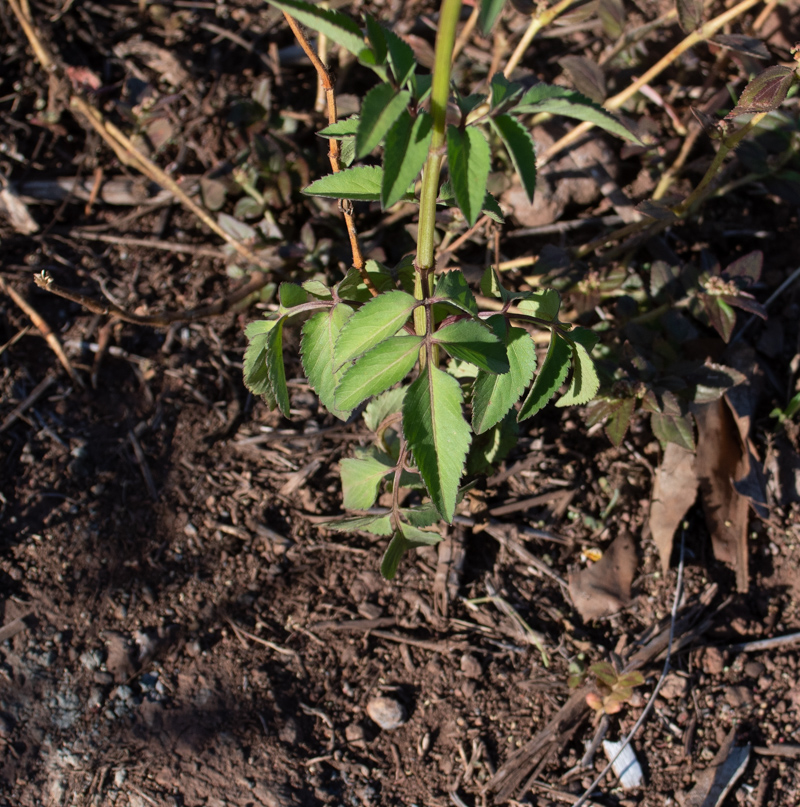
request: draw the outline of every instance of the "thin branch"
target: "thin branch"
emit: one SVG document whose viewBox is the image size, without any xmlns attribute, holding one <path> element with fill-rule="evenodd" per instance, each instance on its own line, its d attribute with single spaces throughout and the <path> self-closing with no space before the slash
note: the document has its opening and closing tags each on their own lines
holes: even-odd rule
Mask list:
<svg viewBox="0 0 800 807">
<path fill-rule="evenodd" d="M 111 316 L 129 323 L 156 327 L 165 327 L 176 322 L 191 322 L 226 313 L 234 306 L 260 290 L 268 283 L 268 276 L 256 271 L 249 282 L 227 296 L 206 305 L 184 311 L 159 313 L 150 315 L 139 315 L 128 313 L 118 306 L 108 301 L 102 301 L 84 294 L 70 290 L 55 283 L 50 274 L 45 271 L 33 277 L 37 286 L 78 304 L 96 314 Z"/>
<path fill-rule="evenodd" d="M 33 306 L 29 303 L 25 297 L 18 292 L 0 275 L 0 290 L 9 296 L 14 302 L 31 320 L 45 339 L 72 380 L 81 388 L 85 386 L 82 380 L 75 370 L 63 349 L 60 341 L 47 323 Z"/>
<path fill-rule="evenodd" d="M 288 13 L 284 12 L 285 17 L 298 42 L 316 70 L 320 84 L 325 95 L 327 108 L 327 115 L 329 126 L 337 122 L 337 114 L 334 87 L 329 72 L 312 47 L 298 23 Z M 378 292 L 366 270 L 365 263 L 358 236 L 352 211 L 352 203 L 346 200 L 340 205 L 344 217 L 352 252 L 353 264 L 372 296 L 377 296 Z M 339 140 L 329 137 L 329 160 L 333 173 L 341 172 L 341 161 Z"/>
</svg>

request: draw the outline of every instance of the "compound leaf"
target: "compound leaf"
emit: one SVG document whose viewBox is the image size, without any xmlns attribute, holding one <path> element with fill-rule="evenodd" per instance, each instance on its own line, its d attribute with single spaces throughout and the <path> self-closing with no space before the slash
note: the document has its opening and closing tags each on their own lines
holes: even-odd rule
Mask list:
<svg viewBox="0 0 800 807">
<path fill-rule="evenodd" d="M 347 322 L 342 329 L 335 350 L 335 364 L 337 368 L 346 362 L 366 352 L 376 345 L 397 333 L 407 320 L 417 302 L 413 296 L 402 291 L 394 290 L 373 298 L 363 305 Z"/>
<path fill-rule="evenodd" d="M 409 112 L 405 108 L 386 136 L 384 155 L 384 171 L 381 192 L 381 203 L 384 210 L 402 198 L 411 184 L 415 181 L 427 158 L 432 132 L 432 118 L 427 112 L 421 112 L 413 121 Z"/>
<path fill-rule="evenodd" d="M 524 329 L 513 327 L 508 327 L 504 317 L 499 315 L 489 318 L 488 323 L 506 347 L 510 371 L 503 374 L 494 374 L 480 371 L 473 387 L 473 414 L 472 421 L 473 429 L 476 434 L 482 434 L 499 422 L 515 404 L 532 379 L 536 364 L 536 355 L 533 341 Z"/>
<path fill-rule="evenodd" d="M 304 194 L 329 198 L 346 199 L 361 201 L 378 201 L 381 196 L 381 190 L 383 171 L 379 166 L 356 166 L 326 176 L 314 182 L 303 190 Z"/>
<path fill-rule="evenodd" d="M 563 382 L 569 370 L 571 353 L 569 343 L 553 329 L 549 347 L 545 359 L 529 393 L 522 406 L 517 419 L 520 422 L 532 416 L 542 409 L 555 393 Z"/>
<path fill-rule="evenodd" d="M 341 370 L 334 372 L 334 348 L 342 328 L 353 313 L 352 308 L 340 302 L 328 310 L 316 314 L 307 321 L 302 329 L 301 350 L 301 357 L 306 376 L 322 403 L 330 413 L 342 420 L 346 420 L 349 414 L 349 409 L 343 409 L 337 406 L 334 399 L 335 387 L 345 373 Z"/>
<path fill-rule="evenodd" d="M 405 111 L 412 94 L 406 90 L 396 92 L 390 84 L 382 83 L 370 90 L 365 97 L 362 106 L 356 138 L 356 158 L 361 159 L 370 153 L 383 139 L 401 115 Z"/>
<path fill-rule="evenodd" d="M 269 4 L 285 12 L 302 24 L 329 37 L 331 40 L 358 57 L 361 53 L 366 48 L 363 35 L 357 23 L 349 17 L 339 12 L 299 0 L 266 0 Z"/>
<path fill-rule="evenodd" d="M 380 343 L 356 360 L 354 364 L 346 370 L 335 392 L 336 405 L 349 411 L 368 398 L 385 391 L 404 378 L 411 370 L 416 362 L 422 340 L 421 336 L 393 336 Z"/>
<path fill-rule="evenodd" d="M 507 373 L 509 369 L 509 362 L 504 345 L 488 327 L 475 320 L 463 319 L 440 328 L 434 335 L 435 342 L 442 345 L 451 356 L 474 365 L 482 370 L 492 373 Z"/>
<path fill-rule="evenodd" d="M 492 125 L 504 144 L 512 161 L 530 202 L 533 203 L 536 184 L 536 159 L 534 143 L 528 131 L 517 119 L 509 115 L 502 114 L 491 119 Z"/>
<path fill-rule="evenodd" d="M 458 492 L 458 484 L 462 474 L 471 436 L 470 429 L 462 414 L 462 392 L 458 381 L 443 371 L 428 365 L 406 391 L 403 407 L 403 429 L 411 452 L 433 502 L 443 519 L 452 524 Z"/>
<path fill-rule="evenodd" d="M 456 201 L 470 226 L 475 224 L 481 212 L 486 194 L 486 188 L 489 174 L 491 158 L 490 147 L 483 134 L 473 126 L 462 130 L 450 124 L 447 133 L 447 151 L 452 187 Z"/>
</svg>

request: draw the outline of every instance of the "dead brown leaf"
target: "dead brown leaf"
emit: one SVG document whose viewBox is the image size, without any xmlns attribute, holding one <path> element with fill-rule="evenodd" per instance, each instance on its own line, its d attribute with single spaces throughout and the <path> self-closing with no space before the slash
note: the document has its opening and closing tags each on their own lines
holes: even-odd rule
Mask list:
<svg viewBox="0 0 800 807">
<path fill-rule="evenodd" d="M 650 510 L 650 527 L 653 539 L 659 552 L 663 570 L 668 570 L 676 530 L 689 509 L 696 500 L 699 483 L 696 472 L 694 453 L 687 449 L 674 443 L 668 443 L 660 465 L 656 473 Z"/>
<path fill-rule="evenodd" d="M 601 559 L 591 566 L 569 575 L 569 592 L 575 606 L 585 622 L 615 613 L 628 605 L 631 599 L 631 587 L 637 564 L 637 554 L 632 537 L 629 532 L 621 532 L 608 548 Z"/>
<path fill-rule="evenodd" d="M 749 500 L 735 489 L 735 481 L 749 474 L 749 455 L 743 448 L 736 419 L 727 402 L 724 398 L 697 408 L 695 414 L 698 430 L 698 442 L 696 464 L 705 519 L 711 535 L 714 554 L 716 558 L 732 567 L 736 573 L 737 589 L 742 592 L 748 590 L 749 568 L 747 537 Z"/>
</svg>

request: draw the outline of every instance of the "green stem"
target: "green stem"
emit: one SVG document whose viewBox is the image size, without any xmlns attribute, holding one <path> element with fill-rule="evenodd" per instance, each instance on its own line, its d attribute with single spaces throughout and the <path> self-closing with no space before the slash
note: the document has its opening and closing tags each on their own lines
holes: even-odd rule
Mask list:
<svg viewBox="0 0 800 807">
<path fill-rule="evenodd" d="M 709 186 L 716 176 L 728 154 L 736 148 L 741 141 L 768 113 L 762 112 L 755 115 L 747 124 L 730 135 L 723 140 L 717 153 L 702 180 L 688 198 L 672 209 L 676 215 L 683 216 L 707 194 Z"/>
<path fill-rule="evenodd" d="M 416 261 L 415 298 L 422 300 L 427 291 L 422 279 L 434 271 L 436 201 L 439 191 L 439 181 L 446 139 L 446 114 L 450 91 L 451 62 L 462 0 L 443 0 L 441 7 L 437 33 L 430 108 L 432 119 L 432 138 L 426 163 L 424 167 L 421 192 Z M 426 332 L 427 326 L 424 308 L 420 306 L 414 315 L 416 333 L 423 336 Z"/>
</svg>

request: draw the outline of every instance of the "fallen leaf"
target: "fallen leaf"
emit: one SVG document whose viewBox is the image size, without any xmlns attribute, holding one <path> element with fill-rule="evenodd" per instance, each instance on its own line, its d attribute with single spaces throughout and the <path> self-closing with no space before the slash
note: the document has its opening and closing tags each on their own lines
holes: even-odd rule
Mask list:
<svg viewBox="0 0 800 807">
<path fill-rule="evenodd" d="M 601 560 L 591 566 L 569 575 L 569 592 L 576 609 L 586 622 L 615 613 L 628 605 L 631 599 L 631 588 L 638 560 L 636 550 L 630 532 L 621 532 L 605 552 Z"/>
<path fill-rule="evenodd" d="M 671 441 L 667 445 L 660 465 L 656 472 L 650 510 L 650 527 L 653 539 L 658 549 L 664 571 L 668 570 L 671 557 L 675 532 L 689 509 L 695 502 L 699 485 L 695 464 L 695 456 L 693 452 Z"/>
<path fill-rule="evenodd" d="M 728 402 L 724 399 L 698 407 L 695 412 L 698 434 L 696 465 L 706 523 L 711 534 L 714 556 L 735 570 L 738 591 L 747 591 L 749 584 L 749 562 L 747 540 L 749 500 L 735 489 L 735 481 L 746 476 L 749 471 L 749 458 L 742 448 L 738 427 Z"/>
</svg>

